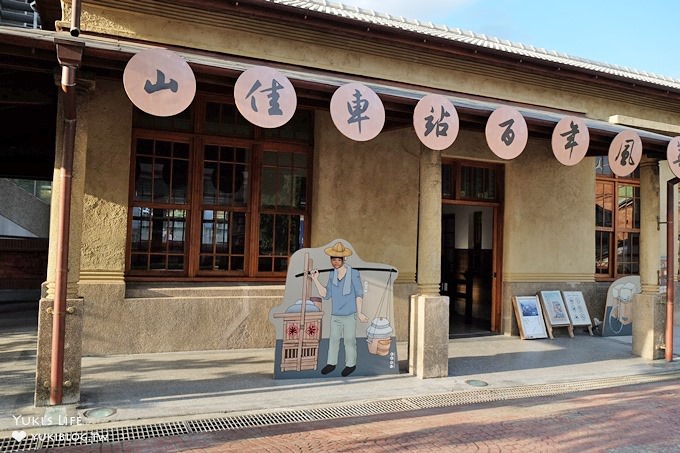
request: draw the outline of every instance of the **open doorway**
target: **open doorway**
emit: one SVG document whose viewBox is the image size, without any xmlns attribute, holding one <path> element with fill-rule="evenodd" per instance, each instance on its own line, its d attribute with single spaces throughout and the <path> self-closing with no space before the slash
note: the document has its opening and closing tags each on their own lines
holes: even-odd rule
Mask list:
<svg viewBox="0 0 680 453">
<path fill-rule="evenodd" d="M 443 250 L 442 276 L 443 284 L 443 294 L 450 297 L 449 331 L 450 336 L 463 336 L 487 334 L 492 333 L 491 323 L 493 306 L 493 208 L 488 207 L 453 205 L 445 205 L 443 209 L 442 226 Z"/>
<path fill-rule="evenodd" d="M 442 251 L 441 270 L 442 276 L 441 293 L 449 297 L 449 337 L 454 338 L 494 334 L 499 332 L 500 306 L 500 278 L 501 273 L 500 244 L 501 193 L 503 170 L 502 166 L 462 161 L 443 162 Z"/>
</svg>

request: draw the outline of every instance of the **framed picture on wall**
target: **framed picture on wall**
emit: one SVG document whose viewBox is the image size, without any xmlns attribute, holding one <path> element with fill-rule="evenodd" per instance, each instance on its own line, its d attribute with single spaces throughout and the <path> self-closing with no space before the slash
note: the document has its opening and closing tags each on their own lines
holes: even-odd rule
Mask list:
<svg viewBox="0 0 680 453">
<path fill-rule="evenodd" d="M 583 326 L 588 327 L 588 331 L 592 336 L 592 323 L 582 291 L 562 291 L 562 294 L 567 311 L 573 326 Z"/>
<path fill-rule="evenodd" d="M 568 327 L 570 336 L 573 336 L 572 325 L 564 302 L 560 290 L 552 290 L 550 291 L 539 291 L 539 295 L 544 314 L 545 315 L 548 329 L 548 335 L 553 339 L 552 330 L 555 327 L 559 327 L 564 326 Z"/>
<path fill-rule="evenodd" d="M 515 296 L 512 299 L 521 339 L 534 339 L 547 338 L 547 331 L 539 301 L 538 296 Z"/>
</svg>

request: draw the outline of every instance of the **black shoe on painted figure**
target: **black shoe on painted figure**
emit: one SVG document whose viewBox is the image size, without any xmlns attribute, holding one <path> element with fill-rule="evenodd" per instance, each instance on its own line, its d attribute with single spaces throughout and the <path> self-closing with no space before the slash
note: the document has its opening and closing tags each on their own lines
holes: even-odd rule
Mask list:
<svg viewBox="0 0 680 453">
<path fill-rule="evenodd" d="M 327 364 L 321 371 L 321 375 L 325 375 L 335 370 L 336 366 L 334 365 Z"/>
<path fill-rule="evenodd" d="M 356 367 L 357 366 L 352 366 L 350 367 L 345 367 L 341 373 L 342 376 L 344 377 L 348 376 L 355 371 Z M 322 372 L 323 374 L 323 371 Z"/>
</svg>

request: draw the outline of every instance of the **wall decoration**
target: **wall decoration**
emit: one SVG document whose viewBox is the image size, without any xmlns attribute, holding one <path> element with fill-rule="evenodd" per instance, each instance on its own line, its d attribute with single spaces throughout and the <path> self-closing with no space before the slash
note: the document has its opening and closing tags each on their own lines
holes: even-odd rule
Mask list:
<svg viewBox="0 0 680 453">
<path fill-rule="evenodd" d="M 349 83 L 338 88 L 331 98 L 330 111 L 332 119 L 337 129 L 345 136 L 356 141 L 367 141 L 372 139 L 380 133 L 384 125 L 385 119 L 385 111 L 381 100 L 373 90 L 360 83 Z"/>
<path fill-rule="evenodd" d="M 190 105 L 194 98 L 196 91 L 196 81 L 193 71 L 185 60 L 175 53 L 164 49 L 150 49 L 139 52 L 130 59 L 126 65 L 123 76 L 123 82 L 126 93 L 133 104 L 141 110 L 149 114 L 162 117 L 172 116 L 182 112 Z"/>
<path fill-rule="evenodd" d="M 429 148 L 433 150 L 443 150 L 449 147 L 454 143 L 459 131 L 459 118 L 456 110 L 452 103 L 445 97 L 440 95 L 430 94 L 422 98 L 415 107 L 413 117 L 413 123 L 416 134 L 422 143 Z"/>
<path fill-rule="evenodd" d="M 592 322 L 583 295 L 582 291 L 562 291 L 563 300 L 568 312 L 571 323 L 574 327 L 587 327 L 588 331 L 591 336 L 593 335 L 592 328 Z"/>
<path fill-rule="evenodd" d="M 286 124 L 294 115 L 297 105 L 297 97 L 294 87 L 287 77 L 275 69 L 259 66 L 255 66 L 242 73 L 237 80 L 234 87 L 234 96 L 236 105 L 240 113 L 251 123 L 263 128 L 275 128 Z"/>
<path fill-rule="evenodd" d="M 539 295 L 548 330 L 548 334 L 551 339 L 553 338 L 553 329 L 556 327 L 567 327 L 570 337 L 573 337 L 573 328 L 560 291 L 554 290 L 548 291 L 539 291 Z"/>
<path fill-rule="evenodd" d="M 486 125 L 485 132 L 487 143 L 492 152 L 500 158 L 508 160 L 516 158 L 523 152 L 528 140 L 528 128 L 525 120 L 521 114 L 513 108 L 509 107 L 499 107 L 490 116 Z"/>
<path fill-rule="evenodd" d="M 667 147 L 667 161 L 670 168 L 672 172 L 675 176 L 680 178 L 680 136 L 677 136 L 671 139 Z"/>
<path fill-rule="evenodd" d="M 395 374 L 399 372 L 395 332 L 393 322 L 393 284 L 398 274 L 397 270 L 387 264 L 364 262 L 348 241 L 337 239 L 319 248 L 307 248 L 296 251 L 291 257 L 289 266 L 283 303 L 270 311 L 270 320 L 277 329 L 274 378 L 322 378 Z"/>
<path fill-rule="evenodd" d="M 578 164 L 586 155 L 589 145 L 590 138 L 588 129 L 583 119 L 571 116 L 568 116 L 561 119 L 554 128 L 552 136 L 552 147 L 553 153 L 557 160 L 564 165 L 571 166 Z"/>
<path fill-rule="evenodd" d="M 627 276 L 618 279 L 611 284 L 608 290 L 601 332 L 602 336 L 628 336 L 632 335 L 633 310 L 633 296 L 641 292 L 640 276 Z"/>
<path fill-rule="evenodd" d="M 521 339 L 534 339 L 547 338 L 547 333 L 541 307 L 537 296 L 514 296 L 512 299 Z"/>
<path fill-rule="evenodd" d="M 639 165 L 642 157 L 642 145 L 641 140 L 638 134 L 631 130 L 626 130 L 619 133 L 614 139 L 610 145 L 608 153 L 609 165 L 614 174 L 621 177 L 630 175 Z"/>
</svg>

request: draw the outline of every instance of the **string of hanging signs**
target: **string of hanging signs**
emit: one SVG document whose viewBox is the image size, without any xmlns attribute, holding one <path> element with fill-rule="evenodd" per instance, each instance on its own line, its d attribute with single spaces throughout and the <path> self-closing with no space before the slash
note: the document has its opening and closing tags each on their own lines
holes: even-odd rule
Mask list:
<svg viewBox="0 0 680 453">
<path fill-rule="evenodd" d="M 132 103 L 146 113 L 157 116 L 173 116 L 185 110 L 193 101 L 196 91 L 196 79 L 188 63 L 176 53 L 163 49 L 149 49 L 136 54 L 127 63 L 123 77 L 125 90 Z M 234 85 L 234 96 L 237 108 L 250 123 L 263 128 L 275 128 L 286 124 L 294 115 L 297 105 L 297 97 L 293 85 L 285 75 L 270 67 L 256 66 L 243 72 Z M 331 97 L 330 112 L 334 125 L 345 136 L 356 141 L 367 141 L 373 139 L 382 131 L 385 121 L 385 109 L 378 95 L 366 85 L 354 82 L 339 87 Z M 423 97 L 416 105 L 413 116 L 413 127 L 420 141 L 431 150 L 444 150 L 453 144 L 459 132 L 459 118 L 455 107 L 445 96 L 430 94 Z M 520 112 L 510 106 L 501 106 L 492 113 L 486 122 L 485 135 L 488 146 L 495 155 L 504 160 L 514 159 L 522 153 L 528 141 L 528 130 L 526 122 Z M 588 127 L 583 119 L 567 115 L 558 122 L 553 131 L 551 144 L 554 156 L 562 165 L 571 166 L 578 164 L 586 155 L 590 139 Z M 642 156 L 642 144 L 639 135 L 631 130 L 624 130 L 614 137 L 608 151 L 610 169 L 618 176 L 628 176 L 638 167 Z M 667 146 L 667 161 L 674 175 L 680 178 L 680 137 L 674 137 Z"/>
</svg>

